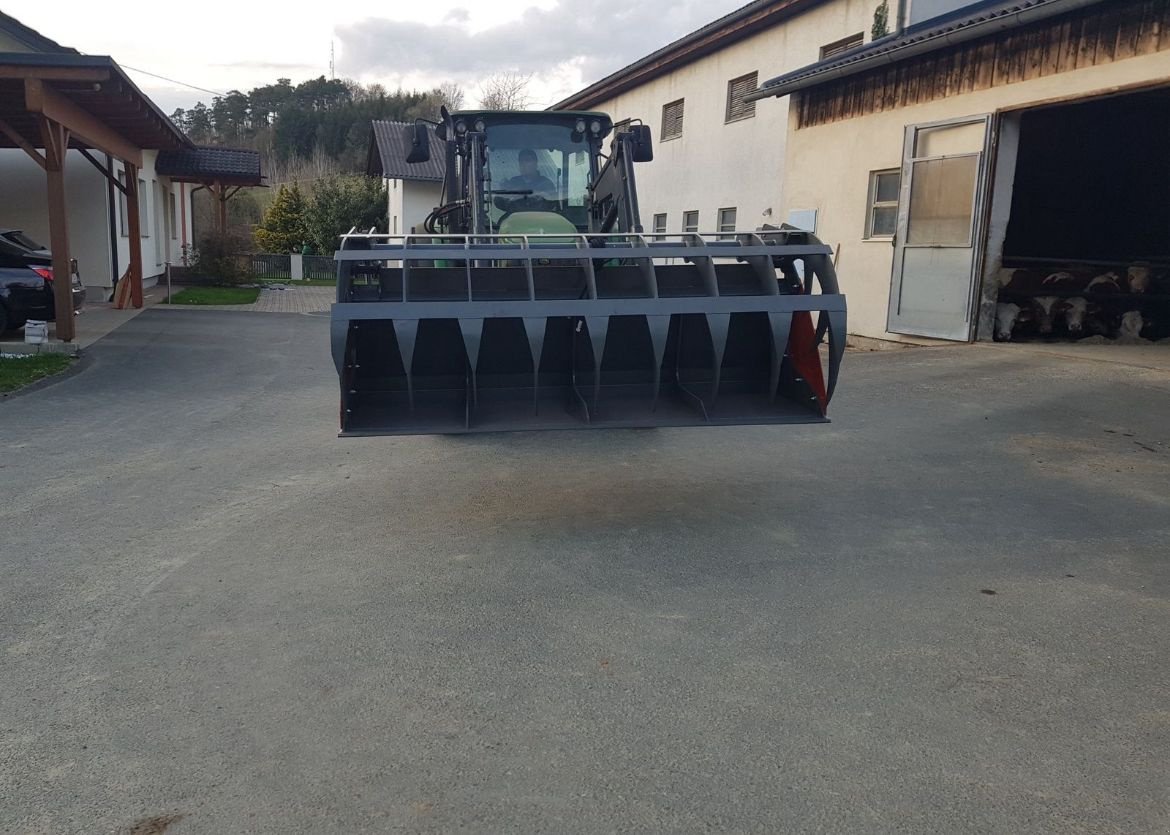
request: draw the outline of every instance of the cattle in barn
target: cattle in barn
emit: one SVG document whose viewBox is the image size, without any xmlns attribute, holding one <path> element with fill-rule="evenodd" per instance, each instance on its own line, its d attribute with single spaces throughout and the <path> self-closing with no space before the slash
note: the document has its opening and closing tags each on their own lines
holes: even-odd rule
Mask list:
<svg viewBox="0 0 1170 835">
<path fill-rule="evenodd" d="M 1033 309 L 1037 324 L 1037 329 L 1041 335 L 1049 335 L 1053 333 L 1055 319 L 1060 309 L 1058 296 L 1043 296 L 1032 299 Z"/>
<path fill-rule="evenodd" d="M 1149 290 L 1151 279 L 1151 268 L 1147 265 L 1130 265 L 1127 271 L 1127 281 L 1129 292 L 1136 294 L 1145 293 Z"/>
<path fill-rule="evenodd" d="M 1065 271 L 1059 271 L 1050 274 L 1043 279 L 1042 285 L 1057 284 L 1069 281 L 1076 281 L 1077 277 L 1072 273 Z"/>
<path fill-rule="evenodd" d="M 1083 332 L 1084 328 L 1086 315 L 1089 310 L 1089 301 L 1081 296 L 1064 300 L 1063 306 L 1065 322 L 1069 335 L 1078 336 Z"/>
<path fill-rule="evenodd" d="M 1009 341 L 1021 315 L 1022 308 L 1014 303 L 998 303 L 996 307 L 996 315 L 994 337 L 995 341 Z"/>
<path fill-rule="evenodd" d="M 1120 291 L 1121 287 L 1121 277 L 1116 271 L 1110 271 L 1094 277 L 1085 288 L 1085 292 L 1111 292 Z"/>
<path fill-rule="evenodd" d="M 1129 344 L 1143 342 L 1141 334 L 1145 323 L 1141 311 L 1131 310 L 1122 314 L 1116 339 L 1120 343 Z"/>
</svg>

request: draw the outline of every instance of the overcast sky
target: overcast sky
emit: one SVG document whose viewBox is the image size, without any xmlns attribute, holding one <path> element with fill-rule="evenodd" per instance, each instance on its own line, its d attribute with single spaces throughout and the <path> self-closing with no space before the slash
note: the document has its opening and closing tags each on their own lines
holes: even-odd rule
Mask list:
<svg viewBox="0 0 1170 835">
<path fill-rule="evenodd" d="M 336 75 L 396 87 L 429 88 L 445 81 L 457 81 L 468 93 L 467 104 L 475 104 L 478 80 L 493 72 L 510 70 L 532 75 L 533 106 L 545 106 L 743 4 L 747 0 L 587 0 L 496 0 L 490 3 L 461 0 L 390 1 L 381 3 L 287 2 L 278 6 L 244 0 L 212 0 L 168 5 L 154 0 L 119 0 L 115 7 L 76 0 L 0 0 L 0 9 L 48 37 L 86 53 L 112 55 L 166 113 L 231 89 L 247 90 L 285 76 L 295 82 L 328 73 L 331 41 L 336 55 Z M 130 68 L 167 77 L 183 84 L 160 80 Z"/>
</svg>

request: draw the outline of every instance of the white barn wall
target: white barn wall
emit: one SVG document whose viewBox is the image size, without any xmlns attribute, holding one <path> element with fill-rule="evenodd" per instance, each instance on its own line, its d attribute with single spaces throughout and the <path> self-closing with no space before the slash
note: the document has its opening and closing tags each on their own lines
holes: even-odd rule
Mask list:
<svg viewBox="0 0 1170 835">
<path fill-rule="evenodd" d="M 638 117 L 651 126 L 654 137 L 655 160 L 636 166 L 642 225 L 649 231 L 655 214 L 667 213 L 667 231 L 681 231 L 683 211 L 699 210 L 699 231 L 716 231 L 719 208 L 736 207 L 738 229 L 751 230 L 766 222 L 775 224 L 784 221 L 786 144 L 788 132 L 788 103 L 771 100 L 757 103 L 755 117 L 725 123 L 728 81 L 757 70 L 760 82 L 818 60 L 821 46 L 862 31 L 868 41 L 874 3 L 869 0 L 843 0 L 816 8 L 589 108 L 609 113 L 616 121 Z M 683 136 L 663 142 L 660 135 L 663 104 L 685 98 Z"/>
</svg>

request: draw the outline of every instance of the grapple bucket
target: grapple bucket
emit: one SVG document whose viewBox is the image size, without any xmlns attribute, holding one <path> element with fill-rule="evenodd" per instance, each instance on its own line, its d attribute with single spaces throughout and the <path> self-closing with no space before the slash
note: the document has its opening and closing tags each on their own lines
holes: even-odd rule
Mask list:
<svg viewBox="0 0 1170 835">
<path fill-rule="evenodd" d="M 837 286 L 829 248 L 802 231 L 728 235 L 346 236 L 337 255 L 339 275 L 331 328 L 332 355 L 340 378 L 341 435 L 435 434 L 544 429 L 807 423 L 824 422 L 844 351 L 846 306 Z M 819 348 L 827 336 L 827 358 Z"/>
</svg>

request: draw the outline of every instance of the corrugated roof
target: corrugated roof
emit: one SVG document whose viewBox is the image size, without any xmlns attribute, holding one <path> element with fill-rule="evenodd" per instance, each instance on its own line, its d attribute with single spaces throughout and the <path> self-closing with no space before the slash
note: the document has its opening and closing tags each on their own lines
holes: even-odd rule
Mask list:
<svg viewBox="0 0 1170 835">
<path fill-rule="evenodd" d="M 227 148 L 214 146 L 197 146 L 189 149 L 160 152 L 155 167 L 159 174 L 173 178 L 199 182 L 214 181 L 238 185 L 262 185 L 260 153 L 256 150 Z"/>
<path fill-rule="evenodd" d="M 430 158 L 427 162 L 411 164 L 405 160 L 411 148 L 413 123 L 375 120 L 372 124 L 371 145 L 368 160 L 367 173 L 392 179 L 428 181 L 443 181 L 445 173 L 446 150 L 444 141 L 438 138 L 432 129 L 427 131 L 430 142 Z"/>
<path fill-rule="evenodd" d="M 960 43 L 1022 26 L 1080 8 L 1100 3 L 1106 0 L 986 0 L 960 9 L 951 14 L 929 20 L 900 32 L 766 81 L 747 100 L 756 100 L 772 96 L 783 96 L 802 89 L 930 52 Z"/>
</svg>

